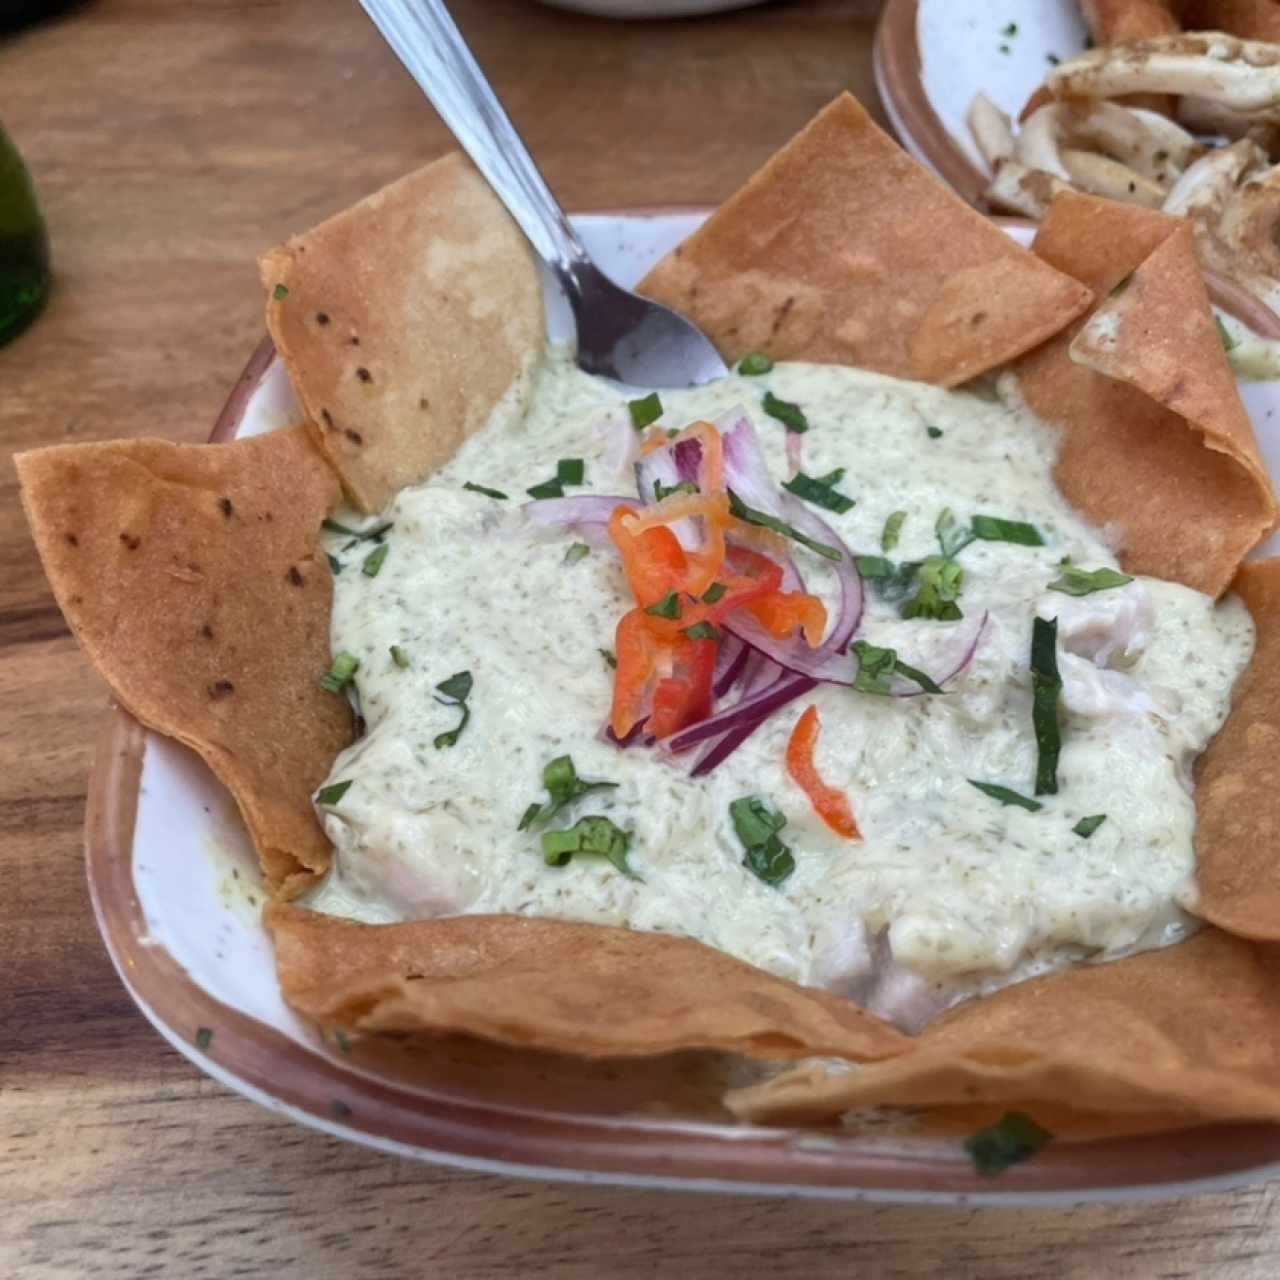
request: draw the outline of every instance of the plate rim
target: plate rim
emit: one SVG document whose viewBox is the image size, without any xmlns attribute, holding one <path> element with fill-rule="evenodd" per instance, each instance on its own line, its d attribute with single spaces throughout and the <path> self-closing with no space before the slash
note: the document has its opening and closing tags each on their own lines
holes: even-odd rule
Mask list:
<svg viewBox="0 0 1280 1280">
<path fill-rule="evenodd" d="M 1204 1125 L 1187 1130 L 1055 1145 L 1035 1161 L 1008 1171 L 997 1189 L 977 1176 L 955 1142 L 922 1144 L 918 1155 L 877 1148 L 822 1130 L 621 1120 L 588 1114 L 514 1114 L 477 1103 L 423 1094 L 352 1070 L 215 998 L 197 985 L 167 949 L 151 938 L 133 877 L 133 844 L 145 747 L 150 731 L 114 699 L 97 741 L 87 794 L 85 829 L 86 875 L 97 927 L 124 987 L 156 1030 L 199 1069 L 250 1100 L 323 1132 L 418 1160 L 504 1175 L 658 1188 L 923 1204 L 1039 1205 L 1164 1198 L 1233 1187 L 1280 1173 L 1280 1127 L 1262 1124 Z M 208 442 L 230 440 L 277 353 L 269 335 L 257 344 L 216 419 Z M 653 219 L 710 211 L 705 205 L 599 209 L 578 216 Z M 1141 1170 L 1146 1180 L 1096 1182 L 1100 1146 L 1108 1152 L 1107 1162 Z M 196 1041 L 202 1027 L 217 1029 L 211 1041 Z M 1178 1176 L 1193 1162 L 1198 1176 Z"/>
</svg>

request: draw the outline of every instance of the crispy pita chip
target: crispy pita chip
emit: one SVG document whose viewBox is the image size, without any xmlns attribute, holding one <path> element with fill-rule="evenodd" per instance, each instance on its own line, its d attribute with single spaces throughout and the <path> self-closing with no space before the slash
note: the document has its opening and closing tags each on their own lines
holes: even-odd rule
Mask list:
<svg viewBox="0 0 1280 1280">
<path fill-rule="evenodd" d="M 1275 779 L 1280 757 L 1280 726 L 1276 722 L 1280 699 L 1280 557 L 1244 565 L 1233 585 L 1248 605 L 1257 627 L 1257 647 L 1252 661 L 1236 687 L 1230 718 L 1196 765 L 1196 852 L 1200 903 L 1197 912 L 1224 929 L 1244 937 L 1280 942 L 1280 792 Z"/>
<path fill-rule="evenodd" d="M 847 364 L 951 387 L 996 367 L 1045 340 L 1088 307 L 1088 290 L 1028 254 L 931 176 L 885 135 L 851 96 L 845 93 L 824 110 L 694 234 L 658 264 L 641 283 L 640 290 L 690 316 L 731 361 L 753 350 L 775 357 Z"/>
<path fill-rule="evenodd" d="M 278 974 L 286 1002 L 300 1014 L 320 1024 L 367 1032 L 461 1032 L 513 1046 L 586 1056 L 651 1056 L 687 1049 L 720 1049 L 753 1057 L 786 1058 L 828 1053 L 868 1062 L 908 1050 L 909 1038 L 844 999 L 782 980 L 692 940 L 669 935 L 513 916 L 466 916 L 391 925 L 370 925 L 323 915 L 284 904 L 272 904 L 264 916 L 276 948 Z"/>
<path fill-rule="evenodd" d="M 418 482 L 451 457 L 463 440 L 486 424 L 494 410 L 520 415 L 546 338 L 540 277 L 526 241 L 487 184 L 459 153 L 450 153 L 264 255 L 259 264 L 267 299 L 267 324 L 322 447 L 340 476 L 349 500 L 364 512 L 380 511 L 401 487 Z"/>
<path fill-rule="evenodd" d="M 346 700 L 323 692 L 316 681 L 330 663 L 329 637 L 332 579 L 318 544 L 319 523 L 340 498 L 336 479 L 301 426 L 226 445 L 186 446 L 153 439 L 59 446 L 16 455 L 22 497 L 46 574 L 78 642 L 121 702 L 143 723 L 194 748 L 232 793 L 254 840 L 268 888 L 289 895 L 306 887 L 330 862 L 330 846 L 313 814 L 310 797 L 353 732 Z"/>
<path fill-rule="evenodd" d="M 1114 353 L 1095 353 L 1098 337 L 1084 339 L 1089 357 L 1126 378 L 1107 377 L 1072 360 L 1072 346 L 1084 320 L 1022 358 L 1014 368 L 1029 407 L 1064 430 L 1054 476 L 1068 501 L 1095 522 L 1118 531 L 1118 557 L 1129 571 L 1180 581 L 1214 596 L 1226 589 L 1245 554 L 1274 525 L 1275 504 L 1248 420 L 1227 367 L 1190 249 L 1189 235 L 1162 214 L 1093 197 L 1066 192 L 1054 200 L 1033 245 L 1037 254 L 1083 281 L 1103 298 L 1099 309 L 1122 336 Z M 1157 319 L 1149 324 L 1143 308 L 1148 301 Z M 1119 295 L 1108 295 L 1128 277 Z"/>
<path fill-rule="evenodd" d="M 740 1116 L 756 1120 L 820 1120 L 866 1105 L 944 1106 L 987 1103 L 1028 1108 L 1065 1103 L 1092 1114 L 1183 1116 L 1185 1123 L 1211 1120 L 1280 1119 L 1280 948 L 1246 941 L 1210 928 L 1180 946 L 1035 979 L 962 1006 L 923 1032 L 911 1052 L 840 1075 L 807 1064 L 761 1085 L 730 1092 L 725 1103 Z"/>
<path fill-rule="evenodd" d="M 1178 6 L 1176 0 L 1082 0 L 1080 8 L 1094 40 L 1099 46 L 1180 33 L 1180 27 L 1174 11 Z"/>
</svg>

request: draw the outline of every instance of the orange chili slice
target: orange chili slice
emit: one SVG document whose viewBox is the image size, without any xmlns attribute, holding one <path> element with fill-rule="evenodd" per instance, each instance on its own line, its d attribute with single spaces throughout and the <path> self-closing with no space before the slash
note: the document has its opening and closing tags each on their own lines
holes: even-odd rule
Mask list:
<svg viewBox="0 0 1280 1280">
<path fill-rule="evenodd" d="M 818 773 L 814 761 L 814 753 L 820 729 L 820 722 L 815 704 L 810 705 L 802 715 L 793 730 L 786 749 L 786 766 L 789 775 L 808 797 L 814 809 L 830 829 L 846 839 L 860 839 L 860 833 L 849 800 L 843 792 L 824 783 Z"/>
<path fill-rule="evenodd" d="M 816 648 L 821 642 L 827 627 L 827 609 L 820 599 L 807 593 L 776 591 L 748 605 L 753 615 L 772 633 L 779 636 L 789 635 L 798 625 L 801 629 L 810 648 Z"/>
</svg>

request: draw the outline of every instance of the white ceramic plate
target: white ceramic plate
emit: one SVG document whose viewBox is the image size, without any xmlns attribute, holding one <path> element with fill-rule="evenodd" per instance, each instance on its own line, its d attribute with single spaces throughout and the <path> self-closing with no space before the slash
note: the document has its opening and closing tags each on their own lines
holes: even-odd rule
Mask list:
<svg viewBox="0 0 1280 1280">
<path fill-rule="evenodd" d="M 261 884 L 251 846 L 230 797 L 195 756 L 172 741 L 149 734 L 121 710 L 105 728 L 91 784 L 87 829 L 88 871 L 99 926 L 123 981 L 160 1034 L 208 1074 L 264 1105 L 334 1134 L 400 1154 L 497 1171 L 631 1184 L 933 1202 L 1057 1202 L 1167 1194 L 1219 1187 L 1280 1171 L 1280 1128 L 1226 1125 L 1182 1133 L 1056 1144 L 993 1184 L 977 1178 L 956 1140 L 902 1133 L 902 1125 L 823 1131 L 757 1128 L 738 1124 L 715 1103 L 730 1068 L 716 1055 L 686 1054 L 637 1063 L 587 1063 L 449 1039 L 411 1053 L 396 1044 L 360 1045 L 345 1053 L 289 1012 L 279 994 L 268 940 L 260 924 Z M 626 284 L 699 225 L 700 212 L 581 216 L 574 221 L 598 263 Z M 215 440 L 264 433 L 299 417 L 289 383 L 267 342 L 251 360 L 214 432 Z M 1260 426 L 1280 397 L 1262 387 L 1249 400 Z M 553 336 L 568 336 L 566 311 L 558 299 L 548 300 Z"/>
</svg>

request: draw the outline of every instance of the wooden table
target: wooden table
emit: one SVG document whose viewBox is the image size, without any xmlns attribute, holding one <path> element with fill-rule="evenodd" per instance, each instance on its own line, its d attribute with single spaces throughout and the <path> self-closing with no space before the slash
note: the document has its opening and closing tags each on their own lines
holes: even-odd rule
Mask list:
<svg viewBox="0 0 1280 1280">
<path fill-rule="evenodd" d="M 46 588 L 19 511 L 12 468 L 0 470 L 0 928 L 0 1276 L 502 1276 L 692 1275 L 1033 1277 L 1274 1276 L 1280 1254 L 1280 1196 L 1269 1186 L 1175 1203 L 1014 1212 L 811 1203 L 555 1185 L 449 1171 L 384 1157 L 283 1122 L 199 1075 L 152 1031 L 117 982 L 94 927 L 82 871 L 81 834 L 87 773 L 107 695 L 76 650 Z M 0 443 L 6 451 L 47 443 L 146 434 L 200 441 L 263 328 L 254 254 L 436 154 L 448 144 L 444 130 L 351 0 L 103 0 L 0 46 L 0 114 L 28 157 L 48 215 L 58 264 L 58 293 L 40 324 L 0 356 Z M 841 87 L 873 102 L 869 30 L 849 0 L 776 5 L 691 23 L 613 24 L 559 13 L 522 0 L 457 0 L 458 18 L 557 192 L 569 208 L 720 200 Z"/>
</svg>

